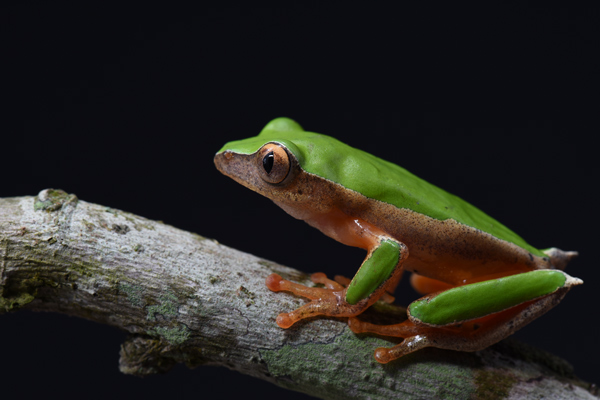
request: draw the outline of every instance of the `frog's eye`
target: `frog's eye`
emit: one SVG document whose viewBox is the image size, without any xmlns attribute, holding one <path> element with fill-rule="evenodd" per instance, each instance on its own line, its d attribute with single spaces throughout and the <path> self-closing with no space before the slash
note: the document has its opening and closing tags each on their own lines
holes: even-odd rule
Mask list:
<svg viewBox="0 0 600 400">
<path fill-rule="evenodd" d="M 262 147 L 258 153 L 256 161 L 260 176 L 266 183 L 277 184 L 283 181 L 287 176 L 290 170 L 290 160 L 286 150 L 277 144 L 269 143 Z"/>
</svg>

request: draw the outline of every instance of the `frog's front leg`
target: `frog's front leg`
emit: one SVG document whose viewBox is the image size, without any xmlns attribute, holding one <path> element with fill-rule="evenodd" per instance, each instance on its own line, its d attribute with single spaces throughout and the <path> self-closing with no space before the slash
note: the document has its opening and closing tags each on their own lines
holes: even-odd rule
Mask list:
<svg viewBox="0 0 600 400">
<path fill-rule="evenodd" d="M 266 281 L 267 287 L 273 291 L 287 291 L 307 298 L 312 301 L 289 313 L 282 313 L 277 318 L 277 324 L 283 328 L 288 328 L 297 321 L 319 315 L 339 317 L 350 317 L 358 315 L 380 298 L 390 286 L 395 286 L 402 272 L 402 264 L 409 254 L 405 245 L 389 237 L 379 237 L 376 245 L 368 254 L 360 268 L 348 286 L 345 287 L 339 283 L 329 279 L 322 273 L 313 274 L 311 278 L 313 282 L 323 284 L 326 288 L 309 287 L 288 281 L 275 274 L 270 275 Z"/>
<path fill-rule="evenodd" d="M 411 303 L 408 309 L 409 319 L 397 325 L 381 326 L 364 322 L 354 318 L 349 320 L 350 328 L 356 333 L 370 332 L 386 336 L 402 337 L 405 341 L 391 348 L 378 348 L 375 352 L 376 361 L 386 363 L 412 352 L 427 347 L 433 347 L 463 351 L 475 351 L 483 349 L 509 336 L 559 303 L 572 286 L 582 284 L 581 280 L 570 276 L 559 270 L 536 270 L 529 272 L 457 287 L 438 293 L 431 294 Z"/>
</svg>

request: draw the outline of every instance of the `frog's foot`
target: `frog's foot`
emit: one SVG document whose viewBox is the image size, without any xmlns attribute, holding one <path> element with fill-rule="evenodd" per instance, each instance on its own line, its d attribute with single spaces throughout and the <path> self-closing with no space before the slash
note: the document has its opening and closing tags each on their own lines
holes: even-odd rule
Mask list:
<svg viewBox="0 0 600 400">
<path fill-rule="evenodd" d="M 427 329 L 423 330 L 416 327 L 412 321 L 408 320 L 396 325 L 377 325 L 360 320 L 356 318 L 350 318 L 348 322 L 350 329 L 355 333 L 374 333 L 385 336 L 400 337 L 404 338 L 403 342 L 391 348 L 380 347 L 375 350 L 374 356 L 377 361 L 384 364 L 408 354 L 426 347 L 435 346 L 427 332 Z"/>
<path fill-rule="evenodd" d="M 300 320 L 320 315 L 339 317 L 346 317 L 355 316 L 361 313 L 369 305 L 366 299 L 353 305 L 346 302 L 345 297 L 346 288 L 338 282 L 328 279 L 324 273 L 316 273 L 311 276 L 311 280 L 316 283 L 324 284 L 325 288 L 313 287 L 309 287 L 286 280 L 277 274 L 271 274 L 266 280 L 266 286 L 271 290 L 276 292 L 285 291 L 310 299 L 311 301 L 303 306 L 289 313 L 280 313 L 276 320 L 277 324 L 282 328 L 288 328 L 292 325 Z"/>
</svg>

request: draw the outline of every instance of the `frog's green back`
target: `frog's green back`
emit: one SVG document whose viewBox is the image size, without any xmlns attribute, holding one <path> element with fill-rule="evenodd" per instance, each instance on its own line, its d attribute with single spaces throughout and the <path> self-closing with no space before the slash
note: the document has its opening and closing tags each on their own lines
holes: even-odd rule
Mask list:
<svg viewBox="0 0 600 400">
<path fill-rule="evenodd" d="M 258 136 L 228 143 L 219 151 L 230 150 L 244 154 L 251 154 L 255 152 L 267 142 L 276 142 L 284 145 L 295 154 L 303 170 L 335 182 L 360 193 L 369 198 L 376 199 L 402 208 L 406 208 L 439 220 L 453 219 L 459 222 L 491 234 L 498 238 L 515 244 L 539 256 L 546 256 L 543 252 L 527 244 L 522 238 L 500 223 L 469 203 L 419 178 L 401 167 L 349 146 L 329 136 L 305 131 L 298 123 L 286 118 L 277 118 L 266 125 Z"/>
</svg>

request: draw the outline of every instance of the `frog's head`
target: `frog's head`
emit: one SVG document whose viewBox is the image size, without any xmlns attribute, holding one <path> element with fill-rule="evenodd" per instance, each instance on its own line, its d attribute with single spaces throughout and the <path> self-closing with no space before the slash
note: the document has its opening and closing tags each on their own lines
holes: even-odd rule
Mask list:
<svg viewBox="0 0 600 400">
<path fill-rule="evenodd" d="M 289 118 L 278 118 L 268 123 L 258 136 L 242 140 L 227 143 L 214 157 L 214 161 L 218 170 L 246 187 L 263 195 L 278 203 L 289 204 L 300 204 L 310 201 L 314 186 L 307 177 L 302 168 L 302 162 L 306 154 L 306 143 L 311 142 L 310 137 L 317 134 L 305 132 L 299 124 Z"/>
</svg>

